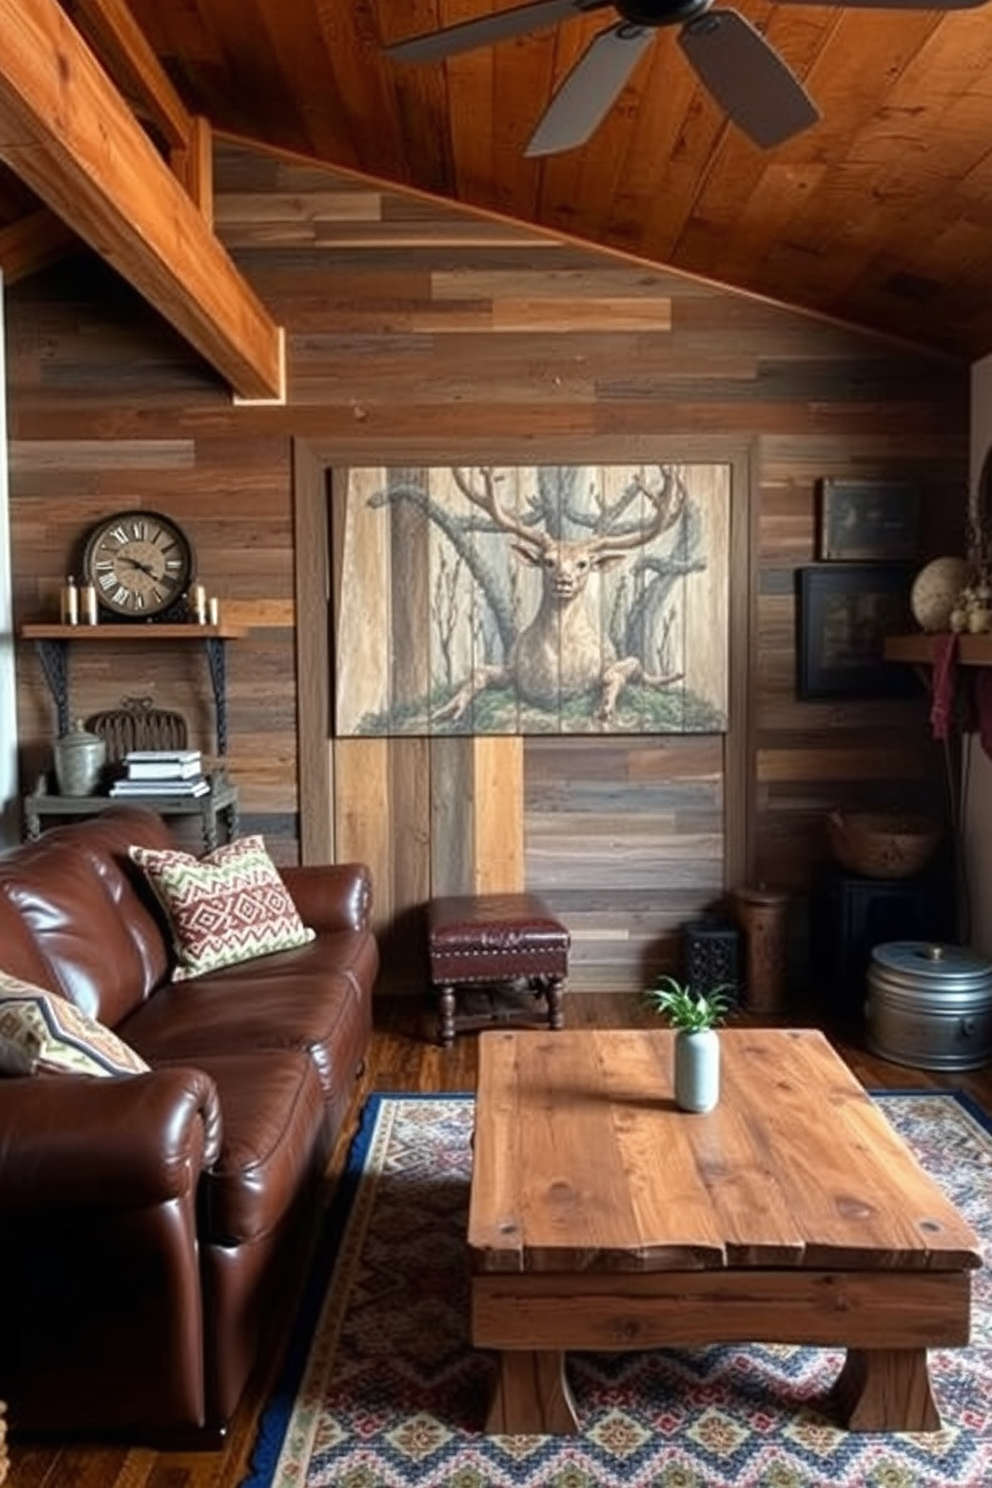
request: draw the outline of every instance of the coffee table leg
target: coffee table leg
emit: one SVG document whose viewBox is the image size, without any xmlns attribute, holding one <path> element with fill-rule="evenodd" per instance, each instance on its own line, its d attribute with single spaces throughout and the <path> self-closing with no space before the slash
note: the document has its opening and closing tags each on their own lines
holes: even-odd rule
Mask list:
<svg viewBox="0 0 992 1488">
<path fill-rule="evenodd" d="M 506 1350 L 497 1355 L 498 1374 L 485 1426 L 487 1434 L 575 1434 L 578 1430 L 578 1419 L 565 1371 L 565 1354 L 559 1351 L 528 1351 Z"/>
<path fill-rule="evenodd" d="M 852 1348 L 847 1351 L 846 1362 L 832 1392 L 832 1398 L 848 1429 L 853 1431 L 930 1432 L 940 1430 L 941 1422 L 931 1388 L 925 1349 L 864 1349 Z"/>
</svg>

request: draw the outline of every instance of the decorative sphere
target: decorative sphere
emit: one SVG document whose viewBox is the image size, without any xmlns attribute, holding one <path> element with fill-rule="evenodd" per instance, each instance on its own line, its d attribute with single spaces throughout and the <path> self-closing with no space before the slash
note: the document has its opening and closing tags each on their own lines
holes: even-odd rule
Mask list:
<svg viewBox="0 0 992 1488">
<path fill-rule="evenodd" d="M 950 617 L 957 607 L 960 594 L 969 581 L 970 569 L 966 559 L 954 557 L 942 557 L 933 560 L 922 569 L 913 582 L 910 598 L 912 614 L 922 629 L 928 633 L 950 630 Z"/>
</svg>

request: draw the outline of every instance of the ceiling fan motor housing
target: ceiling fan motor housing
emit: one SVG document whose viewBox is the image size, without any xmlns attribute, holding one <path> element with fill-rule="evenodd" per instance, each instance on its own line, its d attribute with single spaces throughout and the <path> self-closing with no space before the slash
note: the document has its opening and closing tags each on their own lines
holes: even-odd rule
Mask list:
<svg viewBox="0 0 992 1488">
<path fill-rule="evenodd" d="M 655 28 L 687 22 L 703 14 L 711 8 L 713 0 L 614 0 L 614 7 L 625 22 L 644 28 Z"/>
</svg>

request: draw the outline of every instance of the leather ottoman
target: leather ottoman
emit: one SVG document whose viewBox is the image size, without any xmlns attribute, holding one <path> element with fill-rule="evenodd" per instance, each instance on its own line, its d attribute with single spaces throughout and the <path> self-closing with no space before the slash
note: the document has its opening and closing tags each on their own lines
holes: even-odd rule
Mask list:
<svg viewBox="0 0 992 1488">
<path fill-rule="evenodd" d="M 526 893 L 438 897 L 428 904 L 428 937 L 431 980 L 438 998 L 438 1040 L 444 1047 L 452 1043 L 457 1031 L 484 1027 L 496 1022 L 546 1026 L 556 1030 L 564 1026 L 562 999 L 568 972 L 569 932 L 539 897 Z M 541 1017 L 497 1012 L 458 1012 L 457 993 L 474 986 L 521 988 L 544 1000 L 547 1010 Z"/>
</svg>

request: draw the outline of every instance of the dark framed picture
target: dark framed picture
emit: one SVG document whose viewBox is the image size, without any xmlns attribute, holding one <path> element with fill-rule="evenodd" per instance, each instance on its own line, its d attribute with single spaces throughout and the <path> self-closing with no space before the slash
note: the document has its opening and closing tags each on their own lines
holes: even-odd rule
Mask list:
<svg viewBox="0 0 992 1488">
<path fill-rule="evenodd" d="M 914 482 L 825 478 L 819 482 L 818 558 L 830 561 L 913 561 L 918 557 L 921 504 L 921 489 Z"/>
<path fill-rule="evenodd" d="M 920 687 L 912 668 L 885 660 L 883 652 L 884 637 L 914 630 L 910 607 L 913 568 L 908 564 L 834 563 L 797 570 L 797 694 L 802 699 L 910 696 Z"/>
</svg>

